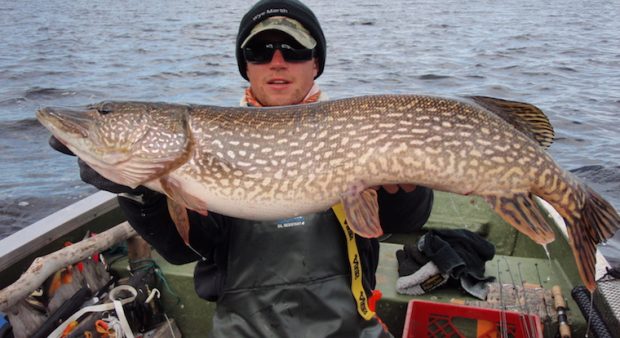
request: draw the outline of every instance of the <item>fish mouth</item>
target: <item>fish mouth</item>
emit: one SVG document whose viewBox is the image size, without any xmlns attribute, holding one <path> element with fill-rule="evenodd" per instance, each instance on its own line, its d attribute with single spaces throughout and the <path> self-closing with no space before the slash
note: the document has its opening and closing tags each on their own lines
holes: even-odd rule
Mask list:
<svg viewBox="0 0 620 338">
<path fill-rule="evenodd" d="M 93 113 L 96 114 L 96 110 L 91 107 L 47 107 L 39 109 L 36 113 L 37 119 L 57 137 L 62 142 L 66 144 L 66 136 L 83 139 L 89 137 L 89 131 L 94 119 Z"/>
<path fill-rule="evenodd" d="M 89 106 L 69 107 L 47 107 L 39 109 L 35 114 L 40 123 L 49 130 L 56 139 L 66 146 L 67 149 L 84 161 L 91 167 L 100 173 L 109 170 L 110 166 L 118 164 L 127 160 L 127 154 L 110 147 L 106 147 L 105 142 L 98 133 L 102 113 L 97 105 L 87 105 Z"/>
</svg>

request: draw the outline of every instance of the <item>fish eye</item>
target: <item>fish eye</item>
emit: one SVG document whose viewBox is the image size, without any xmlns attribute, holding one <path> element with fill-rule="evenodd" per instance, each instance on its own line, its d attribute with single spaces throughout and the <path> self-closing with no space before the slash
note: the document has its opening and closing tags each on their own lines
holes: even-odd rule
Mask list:
<svg viewBox="0 0 620 338">
<path fill-rule="evenodd" d="M 102 104 L 96 108 L 98 112 L 99 113 L 103 115 L 113 112 L 113 108 L 108 104 Z"/>
</svg>

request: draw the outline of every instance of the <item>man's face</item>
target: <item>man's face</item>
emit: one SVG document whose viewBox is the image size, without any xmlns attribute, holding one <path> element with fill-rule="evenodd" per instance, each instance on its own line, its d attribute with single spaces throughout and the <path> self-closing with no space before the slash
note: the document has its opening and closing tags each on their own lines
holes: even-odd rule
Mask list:
<svg viewBox="0 0 620 338">
<path fill-rule="evenodd" d="M 253 94 L 260 103 L 265 106 L 278 106 L 299 104 L 305 97 L 313 86 L 315 76 L 317 75 L 318 69 L 316 59 L 300 62 L 288 62 L 284 59 L 280 50 L 276 50 L 271 61 L 263 64 L 247 63 L 247 74 Z M 296 44 L 292 38 L 286 34 L 278 31 L 267 31 L 253 38 L 252 43 L 287 43 Z"/>
</svg>

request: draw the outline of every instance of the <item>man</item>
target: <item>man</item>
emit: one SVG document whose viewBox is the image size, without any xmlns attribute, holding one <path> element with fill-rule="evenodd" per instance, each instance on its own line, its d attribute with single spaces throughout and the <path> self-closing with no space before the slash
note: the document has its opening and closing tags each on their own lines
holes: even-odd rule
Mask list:
<svg viewBox="0 0 620 338">
<path fill-rule="evenodd" d="M 358 237 L 354 239 L 363 275 L 358 281 L 362 297 L 354 296 L 345 231 L 333 210 L 273 222 L 245 220 L 212 213 L 204 217 L 190 210 L 190 245 L 186 246 L 177 232 L 168 212 L 165 196 L 142 187 L 134 190 L 110 182 L 80 162 L 82 180 L 99 188 L 121 194 L 119 203 L 130 224 L 170 262 L 180 264 L 198 260 L 194 276 L 196 292 L 203 298 L 218 303 L 213 321 L 213 337 L 391 337 L 372 313 L 364 319 L 362 312 L 374 287 L 379 247 L 378 240 Z M 259 107 L 301 104 L 323 100 L 324 96 L 314 80 L 322 74 L 325 63 L 326 43 L 319 22 L 311 10 L 298 1 L 264 0 L 257 3 L 242 19 L 237 37 L 236 54 L 240 74 L 251 83 L 242 99 L 242 105 Z M 431 189 L 408 187 L 409 192 L 391 186 L 378 189 L 381 224 L 385 232 L 412 231 L 422 226 L 429 216 L 433 195 Z"/>
</svg>

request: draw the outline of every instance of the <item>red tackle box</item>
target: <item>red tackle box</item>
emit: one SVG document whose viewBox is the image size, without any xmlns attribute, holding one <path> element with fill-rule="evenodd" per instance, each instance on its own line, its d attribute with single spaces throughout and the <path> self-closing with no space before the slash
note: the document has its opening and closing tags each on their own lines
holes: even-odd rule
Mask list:
<svg viewBox="0 0 620 338">
<path fill-rule="evenodd" d="M 494 309 L 418 300 L 411 300 L 408 305 L 407 315 L 402 338 L 416 338 L 439 337 L 443 338 L 452 337 L 466 338 L 475 337 L 483 338 L 508 337 L 516 338 L 537 337 L 542 337 L 542 329 L 540 318 L 536 315 L 528 315 L 510 311 L 502 311 Z M 504 323 L 505 332 L 500 330 L 500 323 Z"/>
</svg>

